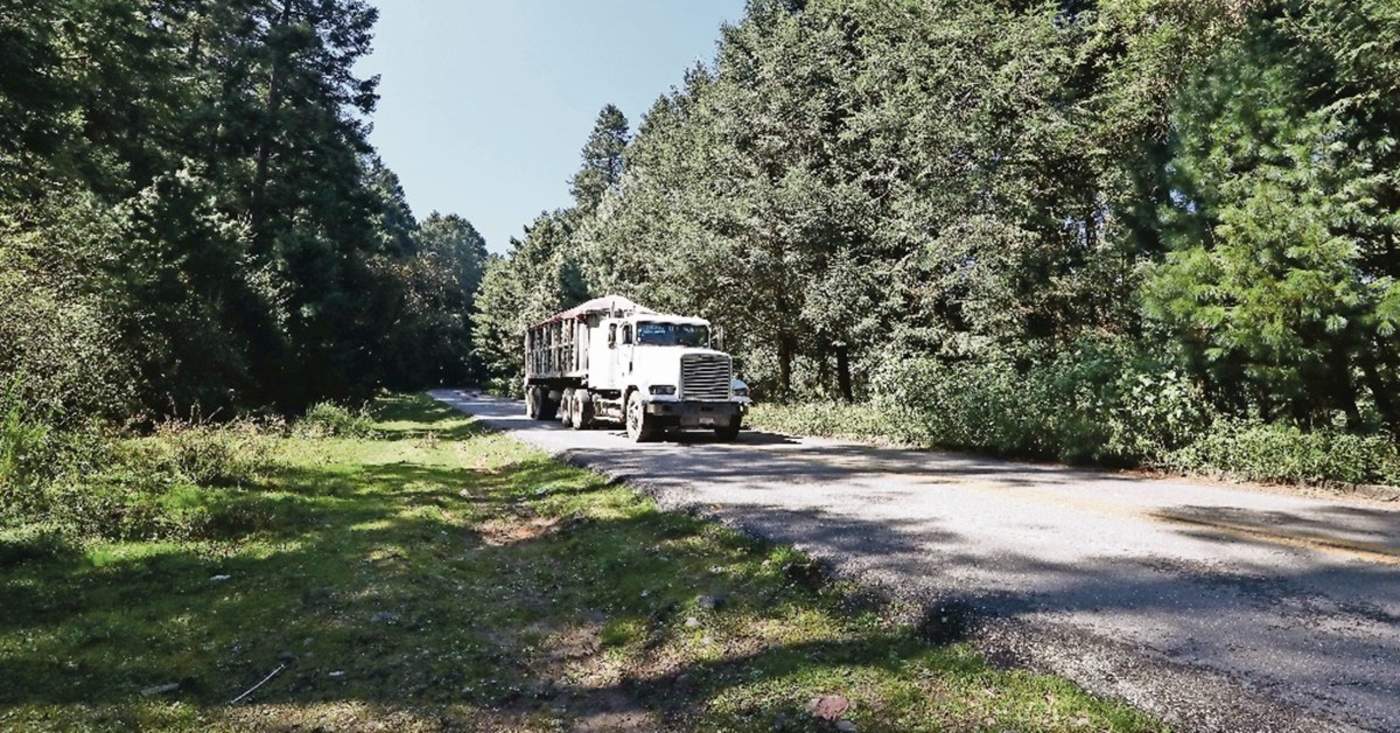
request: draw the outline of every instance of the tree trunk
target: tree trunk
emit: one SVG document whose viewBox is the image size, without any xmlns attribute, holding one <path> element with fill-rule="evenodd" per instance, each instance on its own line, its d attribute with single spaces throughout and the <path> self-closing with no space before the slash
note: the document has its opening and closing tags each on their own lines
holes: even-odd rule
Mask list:
<svg viewBox="0 0 1400 733">
<path fill-rule="evenodd" d="M 1346 352 L 1339 343 L 1332 350 L 1331 367 L 1334 398 L 1344 411 L 1347 417 L 1347 429 L 1352 432 L 1359 432 L 1363 429 L 1362 420 L 1356 399 L 1356 391 L 1352 377 L 1350 361 Z"/>
<path fill-rule="evenodd" d="M 853 401 L 853 394 L 850 369 L 849 347 L 842 344 L 836 347 L 835 352 L 839 393 L 843 400 L 848 403 Z"/>
<path fill-rule="evenodd" d="M 778 346 L 780 390 L 782 400 L 787 400 L 792 395 L 792 365 L 794 350 L 791 336 L 783 333 L 779 338 Z"/>
<path fill-rule="evenodd" d="M 1390 429 L 1393 435 L 1400 436 L 1400 414 L 1397 414 L 1396 406 L 1392 398 L 1392 394 L 1379 370 L 1374 354 L 1368 350 L 1362 353 L 1360 357 L 1360 363 L 1367 387 L 1372 394 L 1376 406 L 1386 424 Z"/>
<path fill-rule="evenodd" d="M 282 104 L 286 61 L 282 52 L 274 48 L 272 55 L 272 67 L 270 76 L 266 118 L 260 127 L 250 205 L 250 214 L 255 250 L 261 252 L 265 248 L 266 195 L 271 151 L 273 146 L 272 131 L 276 127 L 275 120 Z M 269 30 L 269 39 L 289 23 L 296 0 L 285 0 L 277 25 Z"/>
</svg>

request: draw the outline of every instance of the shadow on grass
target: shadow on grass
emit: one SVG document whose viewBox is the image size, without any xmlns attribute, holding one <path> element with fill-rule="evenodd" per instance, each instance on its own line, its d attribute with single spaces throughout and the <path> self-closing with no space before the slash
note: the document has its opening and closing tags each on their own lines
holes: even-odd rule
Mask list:
<svg viewBox="0 0 1400 733">
<path fill-rule="evenodd" d="M 408 395 L 395 395 L 376 401 L 372 412 L 379 423 L 377 430 L 384 438 L 395 439 L 423 437 L 430 435 L 441 440 L 464 440 L 484 434 L 488 430 L 469 417 L 439 402 Z"/>
<path fill-rule="evenodd" d="M 715 562 L 753 567 L 767 554 L 760 546 L 726 532 L 719 537 L 698 520 L 648 511 L 625 517 L 575 519 L 559 530 L 513 540 L 487 538 L 466 523 L 417 510 L 425 502 L 484 521 L 520 516 L 522 502 L 577 501 L 607 484 L 545 460 L 530 460 L 490 473 L 406 465 L 371 466 L 353 476 L 351 490 L 324 498 L 300 527 L 287 523 L 252 540 L 252 548 L 149 543 L 73 556 L 28 559 L 9 566 L 0 583 L 7 610 L 1 618 L 0 705 L 124 704 L 138 702 L 145 687 L 176 682 L 174 697 L 202 706 L 218 706 L 285 660 L 289 670 L 258 693 L 258 702 L 304 702 L 345 699 L 384 703 L 467 701 L 482 706 L 522 706 L 521 693 L 547 683 L 562 695 L 590 696 L 541 677 L 521 655 L 520 634 L 533 625 L 568 626 L 602 612 L 612 624 L 645 628 L 666 638 L 678 631 L 674 616 L 700 592 L 717 593 L 730 600 L 723 614 L 759 614 L 816 600 L 808 590 L 742 574 L 722 579 L 706 578 Z M 758 666 L 778 673 L 794 659 L 812 655 L 838 663 L 891 663 L 891 639 L 856 637 L 840 643 L 765 652 L 696 666 L 692 694 L 713 694 L 728 670 Z M 629 691 L 648 697 L 675 686 L 678 670 L 657 679 L 628 683 Z M 314 483 L 331 478 L 303 468 L 283 480 Z M 659 544 L 685 547 L 693 543 L 704 550 L 657 553 Z M 369 488 L 416 484 L 423 489 L 375 493 Z"/>
</svg>

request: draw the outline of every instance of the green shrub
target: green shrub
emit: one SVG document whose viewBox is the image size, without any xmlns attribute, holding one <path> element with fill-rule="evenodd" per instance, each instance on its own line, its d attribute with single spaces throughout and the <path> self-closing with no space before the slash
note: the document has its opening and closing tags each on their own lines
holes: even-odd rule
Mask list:
<svg viewBox="0 0 1400 733">
<path fill-rule="evenodd" d="M 1120 341 L 1086 341 L 1041 367 L 1030 370 L 1027 381 L 1044 383 L 1032 393 L 1043 398 L 1038 410 L 1042 415 L 1042 426 L 1054 448 L 1045 455 L 1072 462 L 1090 462 L 1117 465 L 1153 464 L 1167 453 L 1189 443 L 1211 422 L 1212 410 L 1200 388 L 1183 373 Z"/>
<path fill-rule="evenodd" d="M 61 431 L 19 422 L 23 428 L 5 427 L 6 446 L 24 446 L 8 452 L 18 456 L 0 487 L 0 526 L 44 526 L 69 536 L 123 539 L 189 538 L 247 531 L 259 525 L 245 516 L 256 498 L 246 491 L 272 468 L 272 444 L 266 429 L 246 420 L 223 425 L 169 421 L 160 425 L 150 437 L 131 439 L 95 424 Z M 11 426 L 18 421 L 10 417 L 4 425 Z"/>
<path fill-rule="evenodd" d="M 1376 435 L 1366 436 L 1349 434 L 1331 429 L 1304 431 L 1290 425 L 1232 422 L 1222 420 L 1203 433 L 1198 440 L 1169 454 L 1162 463 L 1166 467 L 1178 471 L 1217 474 L 1247 480 L 1274 482 L 1328 484 L 1381 484 L 1400 485 L 1400 450 L 1388 436 Z"/>
<path fill-rule="evenodd" d="M 1036 426 L 1043 422 L 1038 407 L 1043 403 L 1027 393 L 1037 385 L 1022 378 L 1010 364 L 1002 361 L 945 363 L 935 359 L 915 359 L 895 363 L 877 377 L 875 405 L 888 415 L 898 440 L 919 445 L 982 450 L 1009 455 L 1033 455 L 1041 453 Z"/>
<path fill-rule="evenodd" d="M 1253 481 L 1326 484 L 1400 484 L 1400 448 L 1390 436 L 1349 434 L 1335 429 L 1305 431 L 1290 425 L 1229 421 L 1214 414 L 1200 388 L 1184 374 L 1121 342 L 1090 340 L 1051 359 L 1020 368 L 1009 359 L 951 362 L 932 358 L 893 360 L 873 381 L 876 396 L 873 404 L 756 406 L 751 419 L 756 425 L 797 433 L 894 440 L 919 446 L 961 449 L 997 454 L 1121 466 L 1142 465 L 1189 473 L 1203 473 Z"/>
<path fill-rule="evenodd" d="M 43 560 L 67 554 L 73 549 L 64 532 L 60 529 L 49 524 L 36 523 L 20 527 L 0 530 L 0 569 L 32 560 Z"/>
<path fill-rule="evenodd" d="M 271 443 L 261 426 L 250 420 L 239 420 L 224 424 L 186 422 L 171 420 L 158 426 L 150 443 L 177 473 L 195 484 L 217 486 L 239 486 L 252 483 L 262 476 L 271 465 Z"/>
<path fill-rule="evenodd" d="M 1197 387 L 1181 373 L 1133 351 L 1128 345 L 1112 342 L 1087 342 L 1048 361 L 1019 368 L 1008 359 L 954 362 L 930 358 L 895 361 L 875 378 L 876 404 L 887 417 L 895 437 L 913 444 L 987 451 L 995 454 L 1121 465 L 1152 463 L 1169 451 L 1186 444 L 1210 420 L 1210 408 Z"/>
<path fill-rule="evenodd" d="M 0 398 L 0 488 L 24 480 L 34 467 L 41 464 L 47 449 L 51 430 L 49 426 L 27 420 L 22 400 L 19 396 L 18 381 L 15 385 Z"/>
<path fill-rule="evenodd" d="M 894 435 L 891 422 L 885 414 L 873 405 L 864 403 L 849 404 L 825 402 L 786 405 L 758 403 L 752 409 L 748 418 L 749 425 L 790 434 L 856 438 L 876 440 L 892 439 Z"/>
<path fill-rule="evenodd" d="M 367 407 L 354 409 L 330 402 L 321 402 L 310 407 L 305 414 L 296 424 L 295 430 L 299 436 L 313 438 L 336 437 L 367 438 L 375 436 L 374 420 Z"/>
</svg>

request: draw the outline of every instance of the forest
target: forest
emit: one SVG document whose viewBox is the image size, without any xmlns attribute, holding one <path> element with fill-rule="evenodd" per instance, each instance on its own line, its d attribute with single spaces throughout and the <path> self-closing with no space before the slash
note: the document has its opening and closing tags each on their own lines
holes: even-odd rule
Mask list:
<svg viewBox="0 0 1400 733">
<path fill-rule="evenodd" d="M 761 404 L 757 417 L 788 427 L 1014 455 L 1223 473 L 1266 480 L 1400 482 L 1395 436 L 1400 428 L 1400 239 L 1400 6 L 1387 0 L 1118 0 L 1043 2 L 752 0 L 743 19 L 722 29 L 713 63 L 695 65 L 632 126 L 617 108 L 605 106 L 583 150 L 583 167 L 570 183 L 575 205 L 541 214 L 503 257 L 489 262 L 476 301 L 474 349 L 497 390 L 515 389 L 523 324 L 592 295 L 616 291 L 659 309 L 703 315 L 721 326 Z"/>
<path fill-rule="evenodd" d="M 0 372 L 7 401 L 34 419 L 64 425 L 94 418 L 139 425 L 164 416 L 223 415 L 262 409 L 293 413 L 320 399 L 362 399 L 381 386 L 404 388 L 471 380 L 468 312 L 486 257 L 484 240 L 464 218 L 435 212 L 419 222 L 408 209 L 400 184 L 366 140 L 378 80 L 356 78 L 353 64 L 369 50 L 377 11 L 361 0 L 278 2 L 271 0 L 56 0 L 0 6 Z"/>
</svg>

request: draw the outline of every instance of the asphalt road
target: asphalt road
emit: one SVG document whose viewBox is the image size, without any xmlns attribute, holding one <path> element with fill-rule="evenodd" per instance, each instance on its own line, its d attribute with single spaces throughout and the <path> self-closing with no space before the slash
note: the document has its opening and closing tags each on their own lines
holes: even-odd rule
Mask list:
<svg viewBox="0 0 1400 733">
<path fill-rule="evenodd" d="M 532 445 L 649 490 L 667 508 L 693 508 L 775 542 L 791 544 L 829 563 L 833 570 L 927 613 L 955 632 L 966 618 L 971 640 L 994 658 L 1059 673 L 1098 693 L 1117 696 L 1186 730 L 1400 730 L 1400 506 L 1184 480 L 1163 480 L 941 453 L 878 448 L 845 442 L 746 431 L 735 445 L 703 437 L 635 446 L 614 428 L 579 432 L 524 418 L 522 404 L 443 389 L 433 396 Z"/>
</svg>

